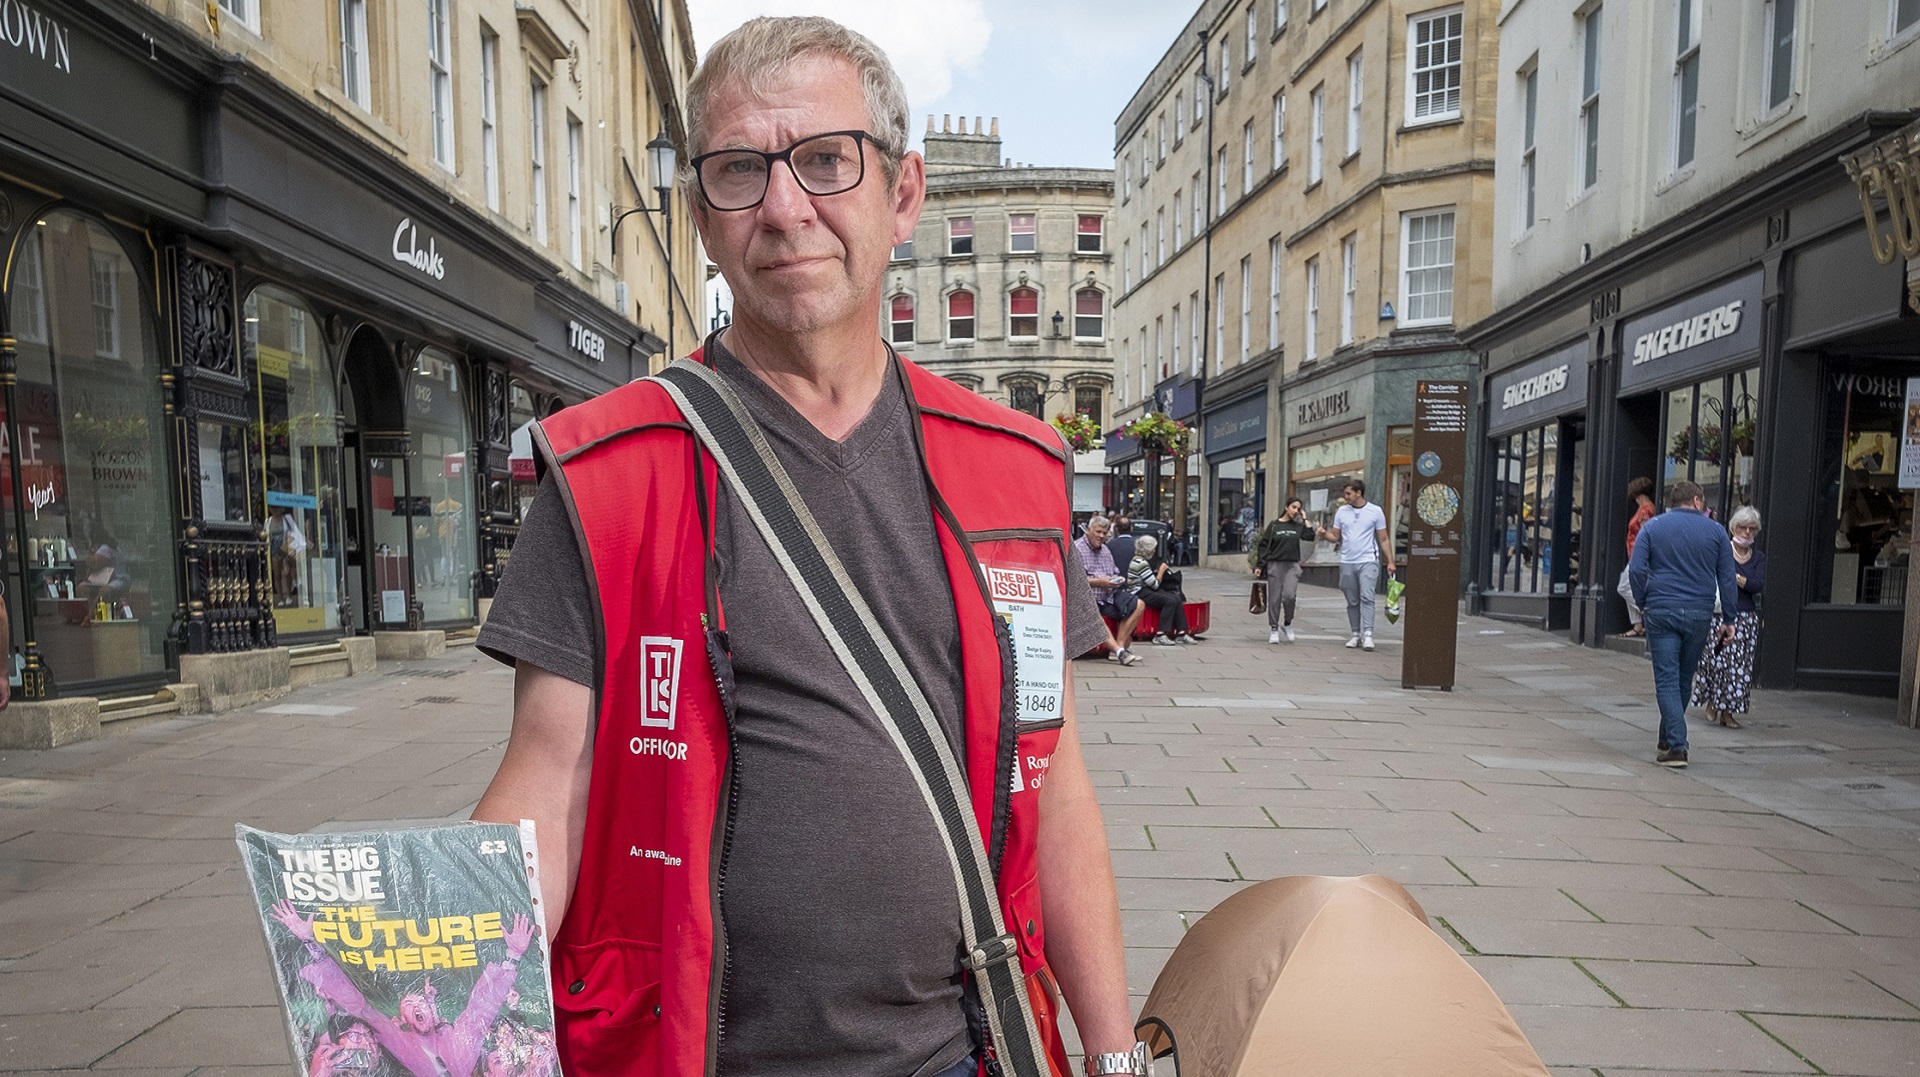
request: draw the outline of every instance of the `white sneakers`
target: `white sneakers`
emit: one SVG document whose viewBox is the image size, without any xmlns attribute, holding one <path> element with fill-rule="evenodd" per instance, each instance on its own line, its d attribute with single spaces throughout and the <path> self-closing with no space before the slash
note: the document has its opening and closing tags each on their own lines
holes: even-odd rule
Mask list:
<svg viewBox="0 0 1920 1077">
<path fill-rule="evenodd" d="M 1294 642 L 1296 637 L 1294 631 L 1290 625 L 1284 625 L 1282 631 L 1287 642 Z"/>
<path fill-rule="evenodd" d="M 1134 654 L 1130 649 L 1122 649 L 1108 652 L 1106 660 L 1120 663 L 1126 666 L 1131 666 L 1142 662 L 1141 656 Z"/>
<path fill-rule="evenodd" d="M 1367 633 L 1361 639 L 1361 648 L 1366 651 L 1370 652 L 1375 650 L 1375 644 L 1374 639 L 1371 633 Z"/>
<path fill-rule="evenodd" d="M 1346 643 L 1345 647 L 1349 649 L 1357 648 L 1360 644 L 1361 638 L 1358 634 L 1353 634 Z"/>
<path fill-rule="evenodd" d="M 1269 644 L 1276 644 L 1280 642 L 1281 636 L 1278 630 L 1270 631 L 1268 641 Z"/>
</svg>

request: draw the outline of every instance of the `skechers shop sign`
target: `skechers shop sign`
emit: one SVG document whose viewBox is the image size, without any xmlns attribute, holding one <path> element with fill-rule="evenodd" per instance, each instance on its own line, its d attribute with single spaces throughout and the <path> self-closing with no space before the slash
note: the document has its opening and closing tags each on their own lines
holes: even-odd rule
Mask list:
<svg viewBox="0 0 1920 1077">
<path fill-rule="evenodd" d="M 1620 367 L 1621 395 L 1658 387 L 1757 353 L 1760 343 L 1761 271 L 1756 271 L 1692 297 L 1627 321 L 1622 328 L 1622 349 L 1627 352 Z"/>
</svg>

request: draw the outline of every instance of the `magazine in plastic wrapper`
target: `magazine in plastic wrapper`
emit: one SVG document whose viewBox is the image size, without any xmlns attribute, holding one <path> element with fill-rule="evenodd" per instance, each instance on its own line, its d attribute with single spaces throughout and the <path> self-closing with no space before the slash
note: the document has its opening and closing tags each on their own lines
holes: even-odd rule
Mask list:
<svg viewBox="0 0 1920 1077">
<path fill-rule="evenodd" d="M 531 821 L 518 825 L 473 823 L 342 833 L 284 835 L 236 825 L 236 837 L 249 875 L 286 1012 L 293 1057 L 303 1077 L 559 1077 L 544 917 L 538 902 L 537 851 Z"/>
</svg>

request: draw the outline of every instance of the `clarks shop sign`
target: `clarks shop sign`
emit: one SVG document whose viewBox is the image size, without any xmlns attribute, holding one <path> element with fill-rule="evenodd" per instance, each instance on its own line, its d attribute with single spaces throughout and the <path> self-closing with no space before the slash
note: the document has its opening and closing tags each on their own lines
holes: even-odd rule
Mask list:
<svg viewBox="0 0 1920 1077">
<path fill-rule="evenodd" d="M 0 41 L 13 50 L 20 59 L 30 59 L 62 74 L 72 73 L 69 29 L 35 7 L 20 0 L 0 0 Z"/>
<path fill-rule="evenodd" d="M 1499 434 L 1583 408 L 1587 400 L 1588 342 L 1583 339 L 1555 351 L 1494 375 L 1488 382 L 1488 433 Z"/>
<path fill-rule="evenodd" d="M 429 235 L 425 248 L 420 246 L 417 226 L 407 217 L 400 221 L 392 236 L 392 256 L 394 260 L 410 266 L 415 270 L 437 281 L 444 280 L 446 271 L 444 259 L 438 251 L 436 241 Z"/>
<path fill-rule="evenodd" d="M 1757 269 L 1748 275 L 1624 323 L 1620 375 L 1622 396 L 1660 386 L 1759 349 L 1763 273 Z"/>
</svg>

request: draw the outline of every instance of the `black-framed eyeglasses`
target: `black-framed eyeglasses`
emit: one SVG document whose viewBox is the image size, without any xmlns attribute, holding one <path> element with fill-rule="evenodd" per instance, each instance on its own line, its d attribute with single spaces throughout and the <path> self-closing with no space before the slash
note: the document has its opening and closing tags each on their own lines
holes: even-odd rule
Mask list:
<svg viewBox="0 0 1920 1077">
<path fill-rule="evenodd" d="M 864 180 L 865 158 L 863 143 L 872 143 L 877 151 L 885 152 L 885 146 L 876 136 L 861 130 L 827 132 L 800 140 L 774 153 L 748 149 L 725 149 L 698 155 L 690 161 L 703 197 L 711 208 L 722 211 L 740 211 L 755 208 L 764 201 L 774 162 L 785 161 L 800 187 L 813 197 L 840 194 L 857 187 Z"/>
</svg>

